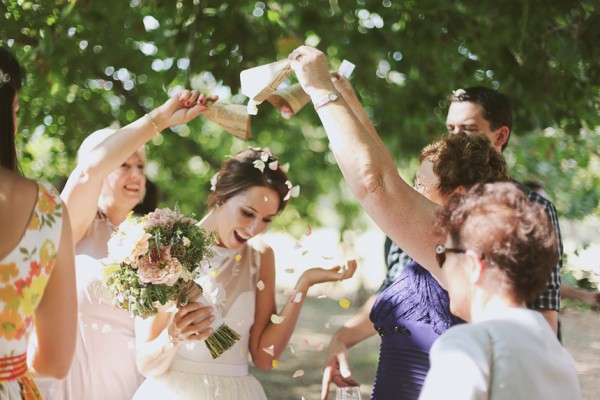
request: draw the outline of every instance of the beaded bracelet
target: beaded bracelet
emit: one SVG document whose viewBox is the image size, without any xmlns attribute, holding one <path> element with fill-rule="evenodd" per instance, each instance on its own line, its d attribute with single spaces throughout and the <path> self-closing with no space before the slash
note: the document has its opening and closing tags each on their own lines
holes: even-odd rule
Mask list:
<svg viewBox="0 0 600 400">
<path fill-rule="evenodd" d="M 154 129 L 156 135 L 160 134 L 161 131 L 160 131 L 156 122 L 152 116 L 151 117 L 150 113 L 147 113 L 146 115 L 148 118 L 151 124 Z"/>
</svg>

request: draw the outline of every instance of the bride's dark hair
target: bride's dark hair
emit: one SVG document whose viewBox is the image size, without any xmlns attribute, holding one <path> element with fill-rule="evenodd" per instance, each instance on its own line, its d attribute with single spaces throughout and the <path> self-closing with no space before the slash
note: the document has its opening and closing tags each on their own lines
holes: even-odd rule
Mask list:
<svg viewBox="0 0 600 400">
<path fill-rule="evenodd" d="M 218 173 L 213 192 L 208 198 L 208 206 L 212 208 L 243 192 L 252 187 L 266 187 L 275 191 L 279 196 L 279 203 L 278 212 L 282 211 L 285 207 L 287 203 L 291 187 L 287 175 L 282 169 L 277 158 L 267 150 L 251 148 L 241 152 L 224 162 Z"/>
<path fill-rule="evenodd" d="M 17 171 L 18 167 L 14 138 L 15 134 L 15 122 L 13 110 L 14 100 L 21 87 L 22 83 L 21 68 L 18 61 L 15 56 L 4 47 L 0 47 L 0 165 L 13 171 Z"/>
</svg>

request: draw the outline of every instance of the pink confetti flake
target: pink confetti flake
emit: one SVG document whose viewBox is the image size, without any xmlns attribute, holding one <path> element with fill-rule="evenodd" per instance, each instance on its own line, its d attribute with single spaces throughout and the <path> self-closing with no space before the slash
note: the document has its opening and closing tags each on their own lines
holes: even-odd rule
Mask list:
<svg viewBox="0 0 600 400">
<path fill-rule="evenodd" d="M 304 371 L 302 370 L 296 370 L 293 375 L 293 379 L 294 378 L 302 377 L 304 375 Z"/>
<path fill-rule="evenodd" d="M 310 236 L 312 232 L 312 230 L 311 226 L 309 226 L 307 227 L 305 232 L 306 236 Z"/>
<path fill-rule="evenodd" d="M 274 345 L 272 345 L 266 348 L 262 348 L 264 349 L 262 350 L 268 354 L 273 357 L 274 355 Z"/>
<path fill-rule="evenodd" d="M 293 303 L 300 303 L 302 301 L 303 295 L 301 292 L 297 292 L 292 300 Z"/>
<path fill-rule="evenodd" d="M 320 351 L 322 351 L 324 347 L 324 343 L 322 342 L 320 342 L 317 346 L 317 350 Z"/>
<path fill-rule="evenodd" d="M 303 341 L 306 346 L 310 346 L 310 341 L 308 339 L 304 338 Z"/>
</svg>

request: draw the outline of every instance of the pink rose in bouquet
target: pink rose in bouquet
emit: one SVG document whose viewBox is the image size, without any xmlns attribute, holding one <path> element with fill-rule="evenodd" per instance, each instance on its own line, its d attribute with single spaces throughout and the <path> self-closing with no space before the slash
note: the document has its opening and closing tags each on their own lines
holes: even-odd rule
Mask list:
<svg viewBox="0 0 600 400">
<path fill-rule="evenodd" d="M 115 306 L 128 311 L 133 315 L 144 318 L 157 313 L 157 305 L 173 301 L 179 304 L 185 304 L 189 301 L 202 300 L 202 287 L 193 281 L 198 278 L 201 272 L 200 263 L 212 255 L 210 248 L 216 241 L 213 233 L 200 228 L 193 218 L 183 216 L 178 210 L 159 209 L 143 217 L 128 216 L 108 243 L 109 251 L 109 258 L 114 263 L 105 269 L 104 282 Z M 216 331 L 205 342 L 214 359 L 230 348 L 240 337 L 217 316 L 218 325 L 212 328 Z"/>
</svg>

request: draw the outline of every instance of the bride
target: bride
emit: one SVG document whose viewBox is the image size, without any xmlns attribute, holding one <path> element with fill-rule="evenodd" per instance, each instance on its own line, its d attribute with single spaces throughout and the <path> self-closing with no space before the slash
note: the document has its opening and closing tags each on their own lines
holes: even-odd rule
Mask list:
<svg viewBox="0 0 600 400">
<path fill-rule="evenodd" d="M 225 161 L 220 169 L 209 202 L 210 211 L 200 223 L 202 227 L 215 232 L 218 244 L 213 246 L 214 256 L 210 259 L 203 278 L 199 281 L 211 306 L 204 307 L 197 303 L 191 303 L 178 309 L 164 307 L 155 317 L 136 321 L 137 366 L 147 378 L 133 398 L 138 400 L 151 398 L 172 399 L 267 399 L 263 389 L 255 378 L 248 374 L 248 355 L 250 354 L 255 365 L 262 370 L 270 370 L 289 342 L 299 315 L 303 300 L 309 288 L 314 284 L 351 278 L 356 269 L 356 261 L 350 261 L 347 266 L 328 269 L 312 268 L 302 273 L 295 287 L 295 292 L 277 315 L 275 296 L 275 267 L 273 250 L 256 237 L 267 228 L 274 217 L 285 208 L 291 193 L 291 184 L 276 158 L 266 150 L 250 148 Z M 202 341 L 214 332 L 209 326 L 215 319 L 214 311 L 218 311 L 226 324 L 241 335 L 241 340 L 214 361 Z"/>
</svg>

